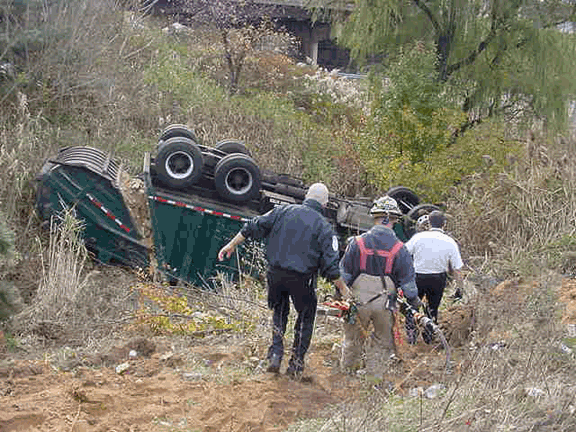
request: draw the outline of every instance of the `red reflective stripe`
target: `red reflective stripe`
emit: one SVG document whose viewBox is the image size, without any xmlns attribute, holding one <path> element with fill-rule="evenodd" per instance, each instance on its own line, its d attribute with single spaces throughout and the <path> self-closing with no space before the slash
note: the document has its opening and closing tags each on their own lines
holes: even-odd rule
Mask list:
<svg viewBox="0 0 576 432">
<path fill-rule="evenodd" d="M 121 220 L 119 219 L 109 210 L 100 202 L 94 197 L 90 194 L 86 194 L 86 195 L 92 203 L 104 213 L 108 218 L 112 220 L 116 223 L 124 230 L 129 233 L 131 230 L 130 228 L 123 224 Z"/>
<path fill-rule="evenodd" d="M 391 274 L 394 261 L 396 255 L 403 245 L 403 243 L 399 241 L 392 248 L 388 253 L 388 255 L 386 259 L 385 274 Z"/>
<path fill-rule="evenodd" d="M 199 212 L 221 217 L 244 222 L 248 221 L 250 219 L 237 215 L 233 215 L 219 211 L 217 211 L 197 206 L 187 204 L 183 202 L 171 200 L 157 196 L 152 196 L 152 195 L 148 198 L 159 202 L 190 209 Z"/>
<path fill-rule="evenodd" d="M 364 240 L 361 236 L 356 237 L 356 241 L 358 245 L 360 254 L 360 264 L 359 262 L 360 271 L 365 271 L 366 269 L 367 255 L 377 255 L 382 257 L 386 259 L 385 270 L 385 274 L 391 274 L 395 256 L 402 247 L 403 243 L 399 240 L 389 251 L 383 250 L 366 248 Z"/>
<path fill-rule="evenodd" d="M 365 272 L 366 268 L 366 264 L 367 256 L 369 253 L 365 246 L 364 241 L 362 237 L 358 236 L 356 239 L 360 252 L 360 270 Z"/>
</svg>

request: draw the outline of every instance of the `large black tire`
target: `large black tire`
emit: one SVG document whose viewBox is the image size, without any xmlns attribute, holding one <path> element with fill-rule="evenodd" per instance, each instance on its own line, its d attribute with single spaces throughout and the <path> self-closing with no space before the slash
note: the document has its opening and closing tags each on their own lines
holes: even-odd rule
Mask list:
<svg viewBox="0 0 576 432">
<path fill-rule="evenodd" d="M 185 188 L 197 182 L 202 175 L 203 161 L 202 152 L 195 143 L 188 139 L 183 137 L 172 137 L 166 141 L 158 153 L 155 161 L 158 178 L 166 185 L 173 188 L 180 189 Z"/>
<path fill-rule="evenodd" d="M 401 186 L 397 186 L 389 189 L 387 195 L 395 199 L 398 203 L 399 207 L 403 214 L 407 214 L 413 208 L 419 204 L 420 200 L 416 193 L 410 189 L 406 187 Z"/>
<path fill-rule="evenodd" d="M 181 124 L 172 124 L 164 129 L 159 138 L 159 144 L 163 142 L 167 141 L 171 138 L 176 137 L 181 137 L 188 138 L 198 144 L 198 140 L 195 134 L 188 126 Z"/>
<path fill-rule="evenodd" d="M 441 210 L 439 207 L 433 204 L 424 203 L 418 205 L 414 207 L 409 211 L 404 219 L 404 231 L 408 239 L 416 233 L 416 223 L 419 217 L 430 213 L 435 210 Z"/>
<path fill-rule="evenodd" d="M 259 167 L 251 157 L 240 153 L 234 153 L 226 156 L 217 163 L 214 175 L 215 188 L 222 198 L 235 202 L 241 203 L 257 197 L 259 193 L 261 185 L 261 179 Z"/>
<path fill-rule="evenodd" d="M 223 140 L 216 143 L 215 148 L 223 152 L 228 154 L 239 153 L 247 155 L 247 156 L 251 156 L 250 152 L 247 148 L 244 143 L 233 139 L 226 139 L 228 140 Z"/>
</svg>

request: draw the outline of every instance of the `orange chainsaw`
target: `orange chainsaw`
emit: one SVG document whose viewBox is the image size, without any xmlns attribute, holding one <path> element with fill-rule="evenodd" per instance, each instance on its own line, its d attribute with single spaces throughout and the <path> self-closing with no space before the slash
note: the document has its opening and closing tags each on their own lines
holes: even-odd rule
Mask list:
<svg viewBox="0 0 576 432">
<path fill-rule="evenodd" d="M 339 317 L 343 317 L 348 323 L 353 324 L 356 322 L 356 317 L 358 310 L 356 303 L 354 301 L 336 300 L 332 298 L 328 298 L 321 304 L 327 307 L 336 311 L 335 315 Z"/>
</svg>

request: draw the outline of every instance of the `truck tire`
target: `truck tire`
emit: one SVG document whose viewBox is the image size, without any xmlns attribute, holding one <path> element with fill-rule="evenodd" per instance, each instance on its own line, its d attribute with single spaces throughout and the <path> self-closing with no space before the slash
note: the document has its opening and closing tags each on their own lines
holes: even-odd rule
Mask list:
<svg viewBox="0 0 576 432">
<path fill-rule="evenodd" d="M 195 143 L 185 137 L 172 137 L 166 141 L 158 153 L 155 161 L 158 178 L 166 185 L 173 188 L 181 189 L 196 183 L 202 175 L 203 161 L 202 152 Z"/>
<path fill-rule="evenodd" d="M 440 210 L 440 208 L 433 204 L 424 203 L 416 206 L 411 209 L 408 213 L 404 219 L 404 231 L 408 239 L 416 233 L 416 222 L 418 218 L 435 210 Z"/>
<path fill-rule="evenodd" d="M 226 156 L 217 163 L 214 176 L 215 187 L 220 196 L 225 199 L 238 203 L 245 202 L 257 197 L 261 186 L 260 169 L 251 157 L 240 153 L 233 153 Z"/>
<path fill-rule="evenodd" d="M 389 189 L 387 195 L 395 199 L 399 206 L 401 211 L 406 214 L 413 208 L 419 204 L 419 198 L 415 192 L 410 189 L 406 187 L 401 186 L 397 186 Z"/>
<path fill-rule="evenodd" d="M 161 143 L 167 141 L 171 138 L 176 137 L 182 137 L 187 138 L 191 140 L 197 144 L 198 140 L 195 134 L 188 126 L 181 124 L 172 124 L 163 130 L 160 136 L 158 145 L 160 146 Z"/>
<path fill-rule="evenodd" d="M 216 143 L 215 148 L 223 152 L 228 154 L 239 153 L 251 156 L 250 152 L 247 148 L 244 143 L 233 139 L 226 139 L 228 140 L 223 140 Z"/>
</svg>

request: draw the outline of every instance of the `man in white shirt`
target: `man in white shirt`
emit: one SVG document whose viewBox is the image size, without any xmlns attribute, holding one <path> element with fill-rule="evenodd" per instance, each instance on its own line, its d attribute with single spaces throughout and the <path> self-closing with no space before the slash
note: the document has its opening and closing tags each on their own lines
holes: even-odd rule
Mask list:
<svg viewBox="0 0 576 432">
<path fill-rule="evenodd" d="M 412 254 L 416 276 L 416 284 L 418 288 L 418 294 L 420 298 L 426 297 L 430 316 L 437 324 L 438 311 L 447 282 L 447 274 L 451 273 L 460 286 L 461 280 L 460 270 L 463 264 L 458 246 L 454 239 L 444 233 L 443 228 L 445 221 L 445 215 L 439 211 L 434 211 L 429 214 L 428 218 L 430 229 L 415 234 L 405 245 L 408 251 Z M 416 344 L 417 332 L 408 332 L 409 343 Z M 426 343 L 432 343 L 432 335 L 425 333 L 423 337 Z"/>
</svg>

